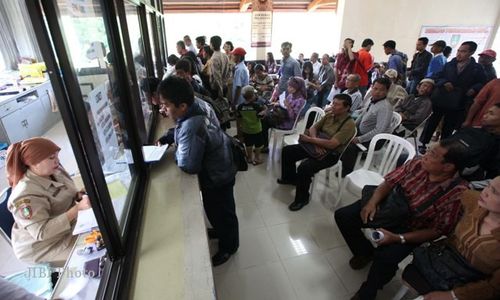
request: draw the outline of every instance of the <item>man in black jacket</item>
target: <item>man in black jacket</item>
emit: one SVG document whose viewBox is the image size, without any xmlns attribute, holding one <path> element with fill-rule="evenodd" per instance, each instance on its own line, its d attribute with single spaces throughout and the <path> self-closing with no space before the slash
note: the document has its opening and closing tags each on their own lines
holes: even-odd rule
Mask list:
<svg viewBox="0 0 500 300">
<path fill-rule="evenodd" d="M 416 47 L 416 52 L 413 57 L 410 68 L 408 69 L 409 81 L 409 85 L 407 86 L 407 90 L 408 94 L 416 94 L 417 86 L 420 82 L 425 76 L 427 71 L 428 66 L 432 58 L 432 54 L 425 49 L 429 41 L 427 37 L 422 37 L 417 40 Z"/>
<path fill-rule="evenodd" d="M 466 111 L 472 102 L 473 98 L 485 84 L 485 75 L 482 67 L 471 57 L 477 48 L 477 43 L 470 41 L 462 43 L 458 50 L 456 57 L 446 64 L 441 72 L 437 73 L 433 78 L 436 84 L 435 89 L 431 98 L 433 106 L 433 113 L 427 122 L 419 141 L 422 143 L 421 152 L 425 152 L 425 146 L 430 140 L 441 119 L 444 117 L 441 138 L 446 138 L 450 136 L 456 128 L 457 130 L 465 119 Z"/>
</svg>

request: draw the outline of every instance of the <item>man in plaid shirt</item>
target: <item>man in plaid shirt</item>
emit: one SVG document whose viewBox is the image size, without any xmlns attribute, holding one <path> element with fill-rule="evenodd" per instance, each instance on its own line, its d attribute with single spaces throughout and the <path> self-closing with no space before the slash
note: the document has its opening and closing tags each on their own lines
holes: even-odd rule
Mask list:
<svg viewBox="0 0 500 300">
<path fill-rule="evenodd" d="M 414 159 L 386 175 L 383 183 L 379 185 L 371 198 L 365 206 L 361 207 L 360 201 L 339 209 L 335 213 L 335 220 L 347 244 L 354 255 L 349 262 L 350 266 L 354 269 L 361 269 L 373 260 L 367 279 L 352 299 L 375 299 L 378 290 L 392 279 L 398 268 L 398 263 L 411 253 L 414 248 L 427 241 L 431 241 L 443 235 L 447 235 L 453 230 L 461 215 L 461 207 L 460 196 L 467 187 L 467 182 L 458 178 L 464 159 L 467 146 L 456 140 L 443 140 L 436 144 L 424 157 Z M 409 204 L 411 216 L 407 228 L 379 228 L 384 234 L 383 239 L 377 242 L 378 246 L 376 250 L 362 233 L 361 229 L 368 220 L 374 217 L 378 204 L 382 202 L 396 185 L 400 185 L 403 189 Z M 442 194 L 434 203 L 420 213 L 415 209 L 438 193 Z"/>
</svg>

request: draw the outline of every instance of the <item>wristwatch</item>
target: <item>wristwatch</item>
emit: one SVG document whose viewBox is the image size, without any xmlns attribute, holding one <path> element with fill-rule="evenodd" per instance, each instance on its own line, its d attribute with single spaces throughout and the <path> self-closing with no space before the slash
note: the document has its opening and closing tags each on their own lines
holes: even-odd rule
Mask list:
<svg viewBox="0 0 500 300">
<path fill-rule="evenodd" d="M 406 242 L 406 241 L 405 237 L 401 234 L 399 234 L 399 239 L 400 237 L 401 244 L 405 244 Z"/>
</svg>

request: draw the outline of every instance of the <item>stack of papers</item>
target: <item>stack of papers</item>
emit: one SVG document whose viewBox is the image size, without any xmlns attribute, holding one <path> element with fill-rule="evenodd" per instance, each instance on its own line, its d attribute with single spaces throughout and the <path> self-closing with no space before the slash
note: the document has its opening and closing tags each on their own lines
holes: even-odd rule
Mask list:
<svg viewBox="0 0 500 300">
<path fill-rule="evenodd" d="M 73 235 L 77 235 L 83 233 L 91 231 L 93 228 L 98 227 L 98 225 L 94 214 L 92 209 L 84 209 L 86 210 L 82 210 L 78 211 L 77 222 L 73 231 Z"/>
</svg>

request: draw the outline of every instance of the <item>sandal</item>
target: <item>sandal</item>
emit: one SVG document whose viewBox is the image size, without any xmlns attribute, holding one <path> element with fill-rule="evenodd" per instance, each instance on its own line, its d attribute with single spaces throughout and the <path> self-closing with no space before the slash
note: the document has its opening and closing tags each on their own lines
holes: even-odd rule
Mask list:
<svg viewBox="0 0 500 300">
<path fill-rule="evenodd" d="M 262 160 L 253 160 L 252 163 L 254 166 L 262 164 L 264 161 Z"/>
</svg>

